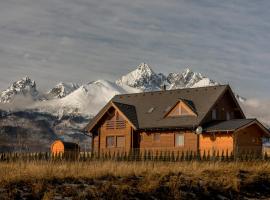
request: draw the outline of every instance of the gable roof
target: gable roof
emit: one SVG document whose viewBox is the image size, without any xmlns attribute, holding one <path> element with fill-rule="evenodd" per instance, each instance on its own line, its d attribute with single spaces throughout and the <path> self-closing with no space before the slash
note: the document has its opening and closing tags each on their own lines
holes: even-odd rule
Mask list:
<svg viewBox="0 0 270 200">
<path fill-rule="evenodd" d="M 119 110 L 122 114 L 130 123 L 134 129 L 138 129 L 136 128 L 139 127 L 137 119 L 136 108 L 132 105 L 130 105 L 122 103 L 114 102 L 112 100 L 108 102 L 101 110 L 88 124 L 85 128 L 85 131 L 89 131 L 93 129 L 96 126 L 97 122 L 101 120 L 101 119 L 108 110 L 112 107 Z"/>
<path fill-rule="evenodd" d="M 121 111 L 136 129 L 146 129 L 169 128 L 194 128 L 200 125 L 216 103 L 228 90 L 234 96 L 229 86 L 227 85 L 220 85 L 218 86 L 212 86 L 197 88 L 192 88 L 161 91 L 129 94 L 115 95 L 112 99 L 93 119 L 87 126 L 86 130 L 91 132 L 97 123 L 106 112 L 113 105 Z M 165 113 L 168 112 L 168 109 L 175 105 L 180 100 L 184 101 L 198 116 L 188 116 L 170 117 L 164 118 Z M 237 100 L 233 97 L 236 102 L 236 105 L 239 106 Z M 239 107 L 241 112 L 242 112 L 241 108 Z"/>
<path fill-rule="evenodd" d="M 187 111 L 190 112 L 190 115 L 196 115 L 197 117 L 196 111 L 194 107 L 194 105 L 192 101 L 183 99 L 179 99 L 170 109 L 167 110 L 169 111 L 165 110 L 166 111 L 164 116 L 162 117 L 169 117 L 169 116 L 174 109 L 178 106 L 183 106 L 183 104 L 187 107 Z"/>
<path fill-rule="evenodd" d="M 223 121 L 218 121 L 210 123 L 204 126 L 204 130 L 207 132 L 214 132 L 231 131 L 237 131 L 243 128 L 256 124 L 269 136 L 270 136 L 270 131 L 256 119 L 231 119 L 233 120 Z"/>
<path fill-rule="evenodd" d="M 204 126 L 204 130 L 207 132 L 212 132 L 229 131 L 234 131 L 251 123 L 257 120 L 255 119 L 231 119 L 233 120 L 223 121 L 218 121 L 212 122 Z"/>
</svg>

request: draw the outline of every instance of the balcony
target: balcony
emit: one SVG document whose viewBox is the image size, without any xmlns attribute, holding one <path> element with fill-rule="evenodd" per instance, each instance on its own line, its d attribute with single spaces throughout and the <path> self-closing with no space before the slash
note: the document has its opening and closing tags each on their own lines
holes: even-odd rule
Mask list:
<svg viewBox="0 0 270 200">
<path fill-rule="evenodd" d="M 112 121 L 107 121 L 105 124 L 106 129 L 125 129 L 126 127 L 126 121 L 122 120 L 116 120 Z"/>
</svg>

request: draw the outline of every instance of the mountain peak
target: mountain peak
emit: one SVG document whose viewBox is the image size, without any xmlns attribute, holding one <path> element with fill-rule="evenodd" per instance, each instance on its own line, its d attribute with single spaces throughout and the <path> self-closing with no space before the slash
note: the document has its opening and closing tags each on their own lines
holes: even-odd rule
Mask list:
<svg viewBox="0 0 270 200">
<path fill-rule="evenodd" d="M 137 70 L 143 72 L 150 73 L 148 74 L 153 73 L 153 71 L 149 65 L 145 63 L 140 63 L 142 64 L 138 65 Z"/>
<path fill-rule="evenodd" d="M 152 90 L 156 90 L 160 89 L 161 86 L 165 80 L 166 79 L 164 75 L 162 74 L 157 74 L 152 70 L 150 66 L 145 63 L 141 63 L 135 70 L 121 77 L 122 78 L 118 80 L 117 79 L 116 84 L 120 86 L 126 85 L 135 88 L 140 89 L 146 91 Z"/>
<path fill-rule="evenodd" d="M 80 87 L 80 85 L 75 83 L 67 83 L 61 82 L 59 83 L 47 93 L 48 97 L 51 98 L 62 98 L 66 96 L 74 91 Z"/>
<path fill-rule="evenodd" d="M 170 73 L 167 78 L 167 80 L 170 85 L 170 89 L 191 88 L 189 87 L 199 87 L 206 86 L 217 85 L 218 83 L 202 75 L 201 73 L 195 72 L 189 68 L 185 68 L 184 70 L 178 73 Z"/>
<path fill-rule="evenodd" d="M 15 97 L 16 96 L 21 95 L 26 96 L 28 95 L 32 97 L 32 98 L 36 98 L 38 96 L 38 92 L 36 88 L 36 82 L 27 76 L 26 76 L 19 80 L 20 81 L 13 82 L 9 88 L 0 93 L 0 102 L 5 103 L 10 103 Z"/>
</svg>

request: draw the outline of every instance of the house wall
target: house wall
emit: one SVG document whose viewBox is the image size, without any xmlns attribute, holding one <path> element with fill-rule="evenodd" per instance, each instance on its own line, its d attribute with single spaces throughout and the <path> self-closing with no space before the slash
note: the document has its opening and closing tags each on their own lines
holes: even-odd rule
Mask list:
<svg viewBox="0 0 270 200">
<path fill-rule="evenodd" d="M 258 125 L 254 124 L 250 126 L 240 130 L 235 133 L 235 147 L 236 153 L 260 153 L 262 152 L 262 138 L 263 134 L 262 130 Z"/>
<path fill-rule="evenodd" d="M 111 117 L 106 116 L 108 117 L 101 123 L 98 133 L 94 137 L 94 150 L 96 153 L 100 147 L 100 152 L 104 152 L 109 151 L 114 152 L 118 151 L 120 152 L 124 151 L 129 152 L 131 147 L 131 137 L 132 127 L 129 123 L 129 122 L 123 119 L 120 115 L 118 119 L 116 119 L 116 114 L 118 113 L 114 111 Z M 116 137 L 119 136 L 124 136 L 125 138 L 125 144 L 123 148 L 119 148 L 115 146 L 113 147 L 107 147 L 107 145 L 106 141 L 108 136 L 113 136 L 116 144 Z M 115 123 L 116 120 L 120 120 L 124 122 L 125 123 L 125 127 L 118 128 L 116 127 L 112 128 L 111 126 L 109 129 L 107 123 Z"/>
<path fill-rule="evenodd" d="M 227 91 L 221 99 L 215 104 L 213 108 L 208 114 L 204 122 L 204 123 L 213 121 L 212 120 L 212 110 L 214 110 L 215 109 L 217 113 L 217 117 L 216 120 L 227 120 L 227 111 L 230 115 L 230 119 L 242 119 L 243 117 L 241 114 L 240 109 L 236 104 L 233 99 L 229 91 Z"/>
<path fill-rule="evenodd" d="M 206 156 L 207 155 L 213 155 L 214 151 L 217 155 L 217 151 L 221 157 L 222 153 L 223 152 L 225 156 L 228 152 L 228 156 L 229 154 L 230 156 L 233 151 L 233 134 L 232 132 L 226 133 L 228 132 L 218 132 L 216 133 L 204 133 L 201 135 L 200 136 L 200 149 L 202 156 L 205 151 Z"/>
<path fill-rule="evenodd" d="M 140 135 L 140 139 L 139 144 L 141 149 L 143 150 L 164 151 L 192 151 L 196 152 L 197 150 L 197 136 L 193 132 L 187 131 L 183 132 L 175 131 L 160 131 L 158 132 L 143 132 L 139 133 Z M 178 133 L 183 133 L 184 135 L 184 146 L 178 147 L 175 146 L 175 134 L 177 134 Z M 160 140 L 155 142 L 154 138 L 154 134 L 159 132 L 160 136 Z"/>
</svg>

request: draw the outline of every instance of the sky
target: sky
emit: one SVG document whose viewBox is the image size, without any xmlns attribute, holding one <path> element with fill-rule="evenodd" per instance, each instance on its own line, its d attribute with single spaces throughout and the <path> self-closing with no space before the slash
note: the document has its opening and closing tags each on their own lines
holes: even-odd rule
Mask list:
<svg viewBox="0 0 270 200">
<path fill-rule="evenodd" d="M 114 80 L 134 69 L 142 62 L 148 63 L 154 71 L 163 73 L 178 72 L 188 67 L 222 83 L 229 83 L 237 93 L 248 98 L 269 99 L 270 71 L 270 0 L 241 0 L 237 1 L 233 0 L 220 1 L 212 0 L 197 1 L 193 0 L 102 0 L 10 0 L 6 1 L 2 0 L 0 4 L 0 89 L 5 89 L 10 83 L 27 75 L 36 81 L 40 88 L 49 88 L 61 81 L 70 82 L 84 83 L 100 79 Z"/>
</svg>

